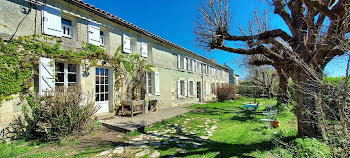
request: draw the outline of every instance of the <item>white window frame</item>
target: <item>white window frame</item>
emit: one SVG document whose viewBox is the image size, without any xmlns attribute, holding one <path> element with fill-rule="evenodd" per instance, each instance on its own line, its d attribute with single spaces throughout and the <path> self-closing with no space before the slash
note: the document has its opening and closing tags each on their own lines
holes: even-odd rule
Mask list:
<svg viewBox="0 0 350 158">
<path fill-rule="evenodd" d="M 62 36 L 62 37 L 73 38 L 74 31 L 73 22 L 71 19 L 66 18 L 62 17 L 61 20 Z M 62 23 L 62 20 L 65 20 L 70 21 L 71 25 L 72 26 L 67 25 Z M 71 34 L 65 34 L 65 32 L 69 32 Z M 66 31 L 67 30 L 69 31 Z"/>
<path fill-rule="evenodd" d="M 180 96 L 185 97 L 185 81 L 184 80 L 180 80 L 180 89 L 181 87 L 180 92 Z"/>
<path fill-rule="evenodd" d="M 57 82 L 55 79 L 55 86 L 57 87 L 56 83 L 57 84 L 63 84 L 64 87 L 68 87 L 70 83 L 71 84 L 75 84 L 75 86 L 78 82 L 78 71 L 79 65 L 75 64 L 60 62 L 55 62 L 55 65 L 59 63 L 64 64 L 64 71 L 62 72 L 56 72 L 56 69 L 55 72 L 56 75 L 55 76 L 57 79 L 57 74 L 59 73 L 63 73 L 63 82 Z M 76 77 L 76 81 L 74 82 L 69 82 L 69 74 L 74 74 Z M 75 72 L 69 72 L 68 69 L 68 65 L 75 65 L 76 67 Z"/>
<path fill-rule="evenodd" d="M 106 39 L 107 41 L 106 35 L 106 31 L 100 30 L 100 45 L 101 47 L 105 47 L 107 43 L 107 42 Z M 104 35 L 101 35 L 101 31 L 102 33 Z"/>
<path fill-rule="evenodd" d="M 190 96 L 194 96 L 194 81 L 189 81 L 189 94 Z"/>
<path fill-rule="evenodd" d="M 109 84 L 110 74 L 109 76 L 110 71 L 109 69 L 101 67 L 97 67 L 95 70 L 96 73 L 96 69 L 103 69 L 105 73 L 107 69 L 108 70 L 107 75 L 106 77 L 106 74 L 102 75 L 99 75 L 95 74 L 95 77 L 99 77 L 100 82 L 101 80 L 101 78 L 104 79 L 105 82 L 106 80 L 105 78 L 107 77 L 107 84 L 106 82 L 102 83 L 103 82 L 96 83 L 98 81 L 95 81 L 95 100 L 96 102 L 109 102 L 109 93 L 110 89 L 109 91 L 110 86 Z M 103 86 L 104 86 L 104 91 L 102 92 L 100 87 Z M 101 95 L 104 95 L 104 100 L 102 101 L 101 100 Z M 99 90 L 99 92 L 97 92 L 96 86 L 98 86 Z M 96 95 L 100 95 L 99 98 L 99 99 L 98 101 Z M 105 96 L 108 96 L 108 98 L 107 100 Z M 106 88 L 107 85 L 107 90 Z"/>
<path fill-rule="evenodd" d="M 147 94 L 149 95 L 153 95 L 153 77 L 152 79 L 153 73 L 152 72 L 148 72 L 147 75 L 147 83 L 146 81 L 147 85 Z"/>
<path fill-rule="evenodd" d="M 141 42 L 141 56 L 147 58 L 149 55 L 149 47 L 148 43 L 144 42 Z"/>
</svg>

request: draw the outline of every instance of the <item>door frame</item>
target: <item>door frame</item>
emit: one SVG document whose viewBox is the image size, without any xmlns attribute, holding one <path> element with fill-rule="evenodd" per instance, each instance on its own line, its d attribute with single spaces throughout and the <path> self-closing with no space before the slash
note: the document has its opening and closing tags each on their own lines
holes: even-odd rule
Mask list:
<svg viewBox="0 0 350 158">
<path fill-rule="evenodd" d="M 197 102 L 201 102 L 202 101 L 201 98 L 201 93 L 202 89 L 201 86 L 201 82 L 196 82 L 197 88 L 196 89 L 197 93 L 196 98 Z"/>
<path fill-rule="evenodd" d="M 95 66 L 95 75 L 94 77 L 95 81 L 94 85 L 95 83 L 95 95 L 96 93 L 96 69 L 98 68 L 107 69 L 108 71 L 108 100 L 106 101 L 95 101 L 95 104 L 96 106 L 100 104 L 107 104 L 107 109 L 109 110 L 105 111 L 99 112 L 97 110 L 97 113 L 107 113 L 111 112 L 111 107 L 110 109 L 112 102 L 113 104 L 112 99 L 112 90 L 113 90 L 112 86 L 114 85 L 112 83 L 113 79 L 112 81 L 113 76 L 112 72 L 110 68 L 101 66 L 97 66 L 96 68 Z"/>
</svg>

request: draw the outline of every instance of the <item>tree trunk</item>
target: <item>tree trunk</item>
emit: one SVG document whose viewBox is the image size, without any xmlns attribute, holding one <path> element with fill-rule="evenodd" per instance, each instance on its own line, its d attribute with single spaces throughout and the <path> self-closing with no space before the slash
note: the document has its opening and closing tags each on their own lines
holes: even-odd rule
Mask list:
<svg viewBox="0 0 350 158">
<path fill-rule="evenodd" d="M 278 103 L 280 103 L 287 104 L 288 102 L 288 77 L 278 69 L 276 69 L 278 73 L 279 77 L 279 84 L 277 99 Z"/>
<path fill-rule="evenodd" d="M 299 72 L 294 72 L 293 82 L 295 82 L 296 104 L 296 111 L 298 130 L 298 136 L 300 137 L 304 136 L 313 137 L 317 137 L 322 138 L 322 130 L 320 122 L 320 114 L 318 111 L 318 106 L 320 106 L 317 98 L 318 98 L 320 87 L 320 83 L 316 79 L 311 77 L 308 73 L 299 70 Z"/>
<path fill-rule="evenodd" d="M 271 92 L 270 88 L 266 88 L 266 92 L 269 100 L 270 98 L 271 100 Z"/>
</svg>

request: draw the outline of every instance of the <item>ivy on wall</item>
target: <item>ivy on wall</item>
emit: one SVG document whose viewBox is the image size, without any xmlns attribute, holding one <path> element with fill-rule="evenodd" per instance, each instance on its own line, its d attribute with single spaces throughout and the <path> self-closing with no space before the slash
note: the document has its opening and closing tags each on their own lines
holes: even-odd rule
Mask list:
<svg viewBox="0 0 350 158">
<path fill-rule="evenodd" d="M 137 66 L 140 67 L 146 71 L 151 71 L 152 65 L 148 64 L 146 60 L 142 59 L 140 55 L 132 54 L 131 55 L 121 54 L 121 45 L 117 50 L 113 56 L 108 54 L 101 47 L 86 43 L 83 43 L 83 47 L 81 49 L 73 50 L 72 49 L 66 50 L 61 48 L 62 43 L 62 39 L 41 35 L 33 35 L 29 36 L 22 36 L 10 41 L 5 41 L 0 36 L 0 104 L 5 100 L 11 99 L 11 96 L 15 94 L 21 94 L 23 99 L 30 91 L 31 87 L 33 87 L 34 77 L 36 75 L 38 62 L 39 57 L 45 57 L 72 62 L 88 67 L 97 65 L 98 61 L 102 61 L 110 66 L 114 69 L 115 79 L 115 86 L 119 87 L 123 86 L 121 80 L 127 76 L 126 73 L 133 74 L 137 70 Z"/>
</svg>

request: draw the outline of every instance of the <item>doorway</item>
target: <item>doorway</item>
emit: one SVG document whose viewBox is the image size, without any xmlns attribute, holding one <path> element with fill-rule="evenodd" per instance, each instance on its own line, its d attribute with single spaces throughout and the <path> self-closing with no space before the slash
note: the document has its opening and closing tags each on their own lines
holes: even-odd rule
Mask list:
<svg viewBox="0 0 350 158">
<path fill-rule="evenodd" d="M 197 82 L 197 102 L 200 102 L 201 100 L 201 82 Z"/>
<path fill-rule="evenodd" d="M 109 73 L 108 69 L 102 68 L 96 68 L 96 77 L 95 92 L 95 96 L 96 106 L 100 109 L 96 112 L 99 113 L 104 113 L 109 112 L 109 96 L 110 92 L 109 81 Z"/>
</svg>

